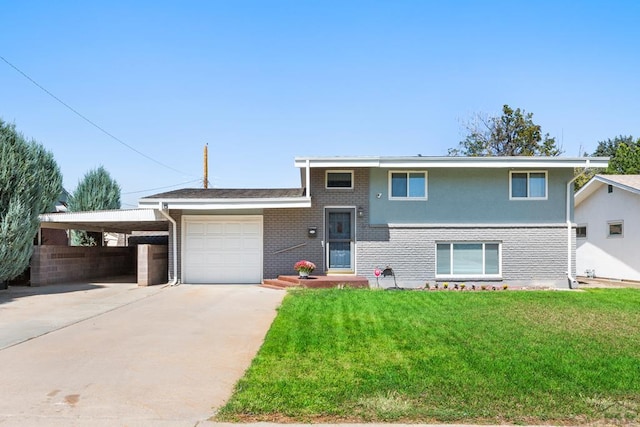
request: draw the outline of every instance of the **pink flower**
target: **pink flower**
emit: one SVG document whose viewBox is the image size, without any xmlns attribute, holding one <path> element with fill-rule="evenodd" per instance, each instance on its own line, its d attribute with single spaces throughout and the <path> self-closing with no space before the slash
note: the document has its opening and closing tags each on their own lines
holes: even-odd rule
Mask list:
<svg viewBox="0 0 640 427">
<path fill-rule="evenodd" d="M 315 270 L 316 266 L 314 263 L 306 260 L 302 260 L 298 262 L 294 265 L 294 269 L 298 272 L 303 272 L 310 273 L 314 270 Z"/>
</svg>

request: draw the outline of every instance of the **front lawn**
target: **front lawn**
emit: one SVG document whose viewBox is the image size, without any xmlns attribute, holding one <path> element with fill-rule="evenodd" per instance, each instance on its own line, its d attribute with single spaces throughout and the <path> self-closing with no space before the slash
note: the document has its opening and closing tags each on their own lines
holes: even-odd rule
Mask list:
<svg viewBox="0 0 640 427">
<path fill-rule="evenodd" d="M 294 291 L 287 295 L 261 349 L 228 403 L 218 413 L 217 419 L 224 421 L 278 421 L 329 422 L 338 420 L 360 422 L 528 423 L 577 424 L 605 420 L 622 423 L 640 423 L 640 290 L 616 289 L 579 292 L 540 291 L 410 292 L 335 289 Z"/>
</svg>

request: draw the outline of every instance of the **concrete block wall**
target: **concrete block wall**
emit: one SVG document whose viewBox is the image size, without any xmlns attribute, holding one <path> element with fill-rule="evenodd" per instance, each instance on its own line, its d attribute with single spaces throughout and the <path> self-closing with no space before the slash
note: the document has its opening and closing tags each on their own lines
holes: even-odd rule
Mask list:
<svg viewBox="0 0 640 427">
<path fill-rule="evenodd" d="M 137 282 L 139 286 L 146 286 L 167 283 L 168 279 L 168 245 L 158 245 L 142 244 L 137 246 Z"/>
<path fill-rule="evenodd" d="M 131 247 L 77 247 L 46 245 L 42 246 L 35 246 L 31 261 L 31 286 L 38 286 L 51 284 L 73 282 L 104 277 L 131 274 L 135 274 L 136 254 L 136 249 Z"/>
</svg>

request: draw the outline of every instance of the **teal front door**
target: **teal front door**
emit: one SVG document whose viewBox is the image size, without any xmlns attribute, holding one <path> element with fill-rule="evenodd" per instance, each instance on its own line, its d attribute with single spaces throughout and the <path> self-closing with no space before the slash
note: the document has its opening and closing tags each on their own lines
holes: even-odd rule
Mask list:
<svg viewBox="0 0 640 427">
<path fill-rule="evenodd" d="M 333 209 L 327 210 L 326 221 L 326 250 L 327 264 L 329 272 L 353 272 L 353 254 L 354 232 L 353 221 L 354 213 L 353 209 Z"/>
</svg>

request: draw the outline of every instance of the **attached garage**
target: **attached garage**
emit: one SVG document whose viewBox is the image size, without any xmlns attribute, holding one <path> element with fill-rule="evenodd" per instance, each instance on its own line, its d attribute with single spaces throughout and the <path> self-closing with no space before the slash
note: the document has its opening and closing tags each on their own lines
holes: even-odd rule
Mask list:
<svg viewBox="0 0 640 427">
<path fill-rule="evenodd" d="M 189 215 L 182 217 L 182 282 L 189 284 L 256 284 L 262 282 L 263 262 L 263 219 L 261 215 L 217 216 Z"/>
</svg>

